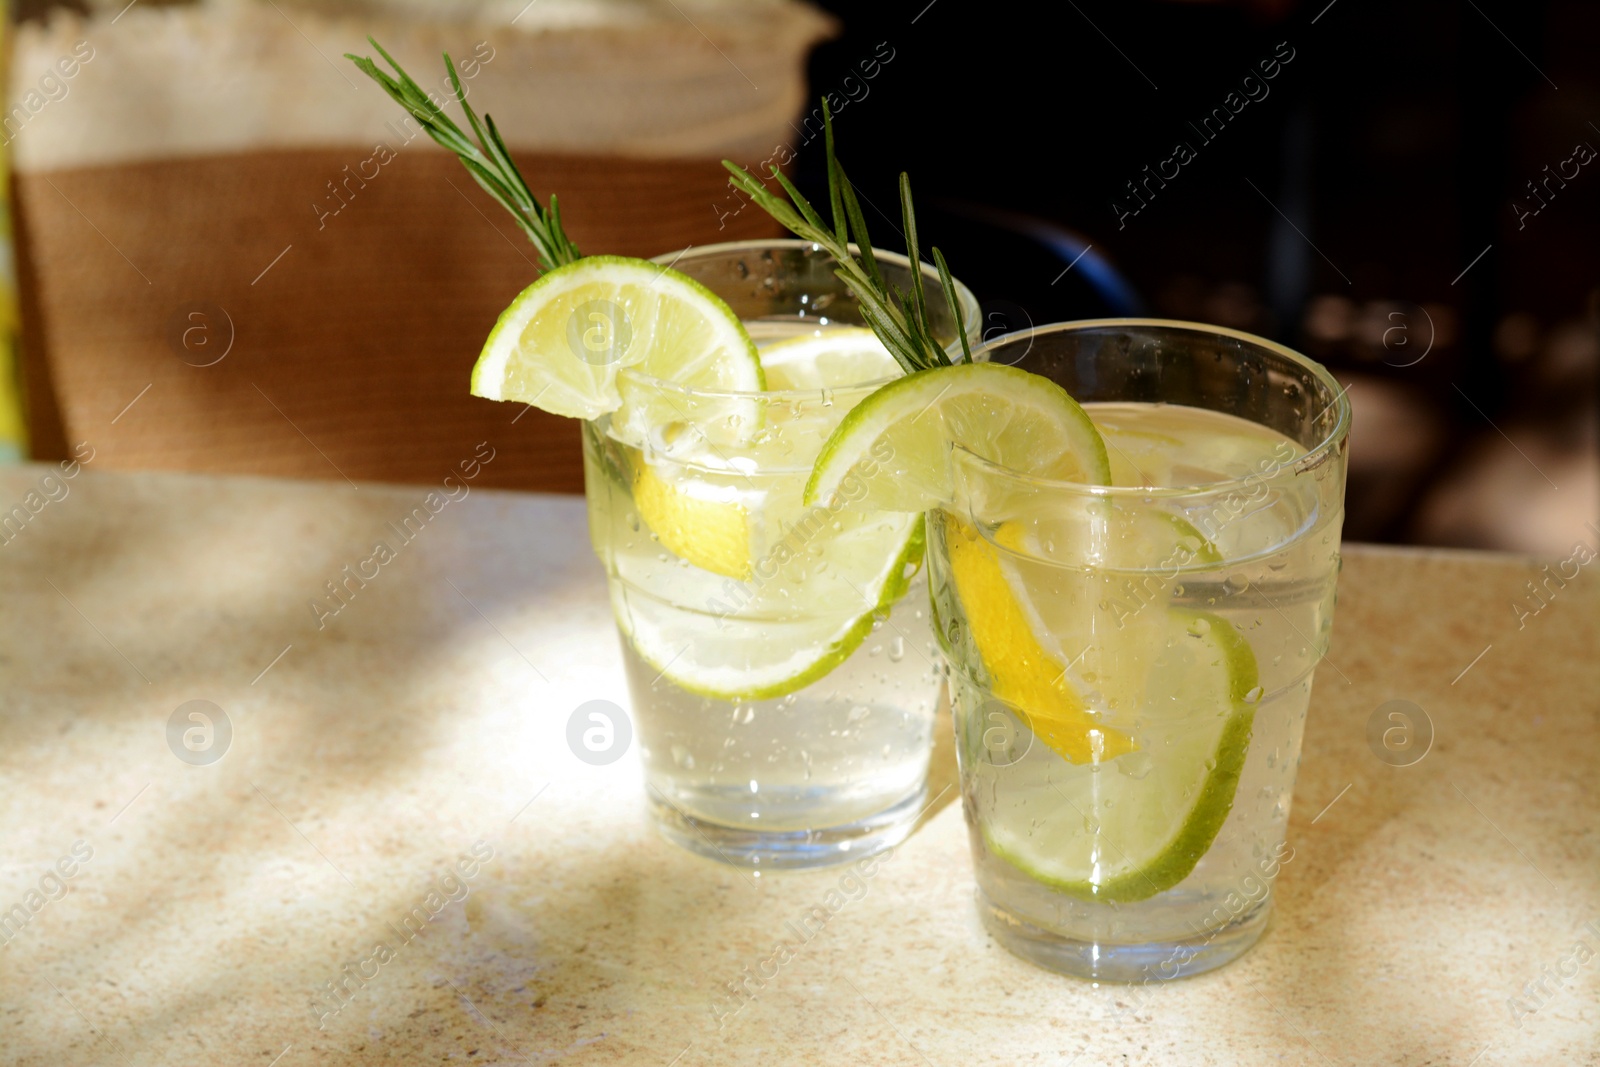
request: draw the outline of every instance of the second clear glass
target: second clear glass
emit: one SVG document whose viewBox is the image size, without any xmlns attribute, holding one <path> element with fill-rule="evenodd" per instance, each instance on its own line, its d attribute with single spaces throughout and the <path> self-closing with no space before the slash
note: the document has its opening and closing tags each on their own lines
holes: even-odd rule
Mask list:
<svg viewBox="0 0 1600 1067">
<path fill-rule="evenodd" d="M 929 516 L 929 566 L 937 628 L 950 663 L 957 746 L 982 917 L 991 934 L 1011 951 L 1054 971 L 1113 981 L 1155 981 L 1200 973 L 1237 957 L 1261 936 L 1271 910 L 1273 882 L 1294 853 L 1284 840 L 1314 671 L 1328 644 L 1337 572 L 1350 406 L 1327 371 L 1279 344 L 1217 327 L 1146 319 L 1058 324 L 993 340 L 980 355 L 1050 377 L 1084 405 L 1105 436 L 1115 486 L 1055 482 L 956 450 L 957 504 Z"/>
</svg>

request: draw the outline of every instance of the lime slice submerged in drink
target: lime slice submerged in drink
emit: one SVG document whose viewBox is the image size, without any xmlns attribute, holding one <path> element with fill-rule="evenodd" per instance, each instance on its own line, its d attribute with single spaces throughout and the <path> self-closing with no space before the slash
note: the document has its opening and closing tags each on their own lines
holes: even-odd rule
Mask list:
<svg viewBox="0 0 1600 1067">
<path fill-rule="evenodd" d="M 619 625 L 639 656 L 664 679 L 691 693 L 724 700 L 761 700 L 790 694 L 825 676 L 852 653 L 906 591 L 922 559 L 922 517 L 802 503 L 803 476 L 824 440 L 848 410 L 846 387 L 898 374 L 898 366 L 869 330 L 826 328 L 785 336 L 760 349 L 766 380 L 776 390 L 751 399 L 760 412 L 754 429 L 736 451 L 691 431 L 699 420 L 653 427 L 640 442 L 611 439 L 593 442 L 622 486 L 645 536 L 652 536 L 665 553 L 613 553 L 620 579 L 611 589 Z M 697 415 L 703 394 L 681 398 L 685 414 Z M 623 380 L 624 412 L 634 403 L 635 386 Z"/>
<path fill-rule="evenodd" d="M 1231 810 L 1249 746 L 1255 700 L 1259 699 L 1256 661 L 1248 642 L 1226 621 L 1206 613 L 1169 608 L 1158 615 L 1164 638 L 1143 677 L 1127 679 L 1141 689 L 1140 727 L 1131 737 L 1137 748 L 1107 762 L 1074 768 L 1058 759 L 1022 758 L 1006 769 L 1007 783 L 992 802 L 981 831 L 990 850 L 1039 882 L 1078 899 L 1126 902 L 1148 899 L 1182 882 L 1207 852 Z"/>
</svg>

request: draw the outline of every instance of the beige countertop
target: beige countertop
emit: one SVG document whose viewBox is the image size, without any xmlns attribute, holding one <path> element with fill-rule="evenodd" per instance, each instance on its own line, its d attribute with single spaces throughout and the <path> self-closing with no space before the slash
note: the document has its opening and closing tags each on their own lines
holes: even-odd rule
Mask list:
<svg viewBox="0 0 1600 1067">
<path fill-rule="evenodd" d="M 628 702 L 608 606 L 578 500 L 474 491 L 439 508 L 404 544 L 387 525 L 428 504 L 427 489 L 96 472 L 64 482 L 25 466 L 0 473 L 0 510 L 24 507 L 0 542 L 0 1062 L 17 1065 L 638 1063 L 1141 1064 L 1563 1064 L 1600 1062 L 1600 561 L 1583 566 L 1535 615 L 1514 608 L 1538 569 L 1512 557 L 1352 548 L 1346 556 L 1330 659 L 1319 669 L 1274 926 L 1245 958 L 1208 976 L 1135 988 L 1096 985 L 1039 971 L 1001 951 L 979 928 L 957 791 L 869 879 L 835 871 L 755 877 L 686 855 L 652 836 L 634 753 L 605 768 L 579 762 L 564 742 L 567 716 L 590 698 Z M 1369 719 L 1391 699 L 1419 705 L 1433 725 L 1432 747 L 1412 766 L 1389 766 L 1368 745 Z M 188 766 L 168 747 L 169 718 L 194 699 L 220 706 L 232 731 L 219 760 Z M 309 604 L 381 539 L 398 548 L 376 576 L 322 626 Z M 324 991 L 350 964 L 352 996 L 337 1013 Z M 789 925 L 820 906 L 828 922 L 804 942 Z M 954 777 L 947 744 L 940 752 L 939 787 Z"/>
</svg>

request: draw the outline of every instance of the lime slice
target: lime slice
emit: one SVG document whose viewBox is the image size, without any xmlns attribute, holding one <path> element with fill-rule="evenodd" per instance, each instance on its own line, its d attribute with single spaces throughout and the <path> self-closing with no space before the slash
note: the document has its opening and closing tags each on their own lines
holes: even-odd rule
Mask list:
<svg viewBox="0 0 1600 1067">
<path fill-rule="evenodd" d="M 788 338 L 760 348 L 760 360 L 770 390 L 808 390 L 866 384 L 900 376 L 901 367 L 871 329 L 857 327 L 829 327 L 812 334 Z"/>
<path fill-rule="evenodd" d="M 980 823 L 989 849 L 1032 878 L 1060 892 L 1085 900 L 1132 902 L 1153 897 L 1184 880 L 1211 845 L 1230 812 L 1249 746 L 1258 681 L 1257 666 L 1249 643 L 1227 621 L 1208 613 L 1172 608 L 1162 614 L 1165 639 L 1146 672 L 1137 749 L 1105 763 L 1071 768 L 1053 757 L 1034 752 L 1000 772 L 1006 779 Z"/>
<path fill-rule="evenodd" d="M 850 412 L 822 448 L 805 491 L 806 502 L 831 500 L 854 474 L 865 483 L 864 493 L 845 493 L 857 507 L 896 511 L 922 511 L 954 500 L 950 450 L 955 445 L 1004 466 L 1049 478 L 1109 485 L 1110 471 L 1105 445 L 1085 411 L 1061 387 L 1040 376 L 1009 366 L 978 363 L 924 370 L 885 385 Z"/>
<path fill-rule="evenodd" d="M 685 387 L 746 392 L 762 391 L 765 384 L 756 348 L 732 310 L 709 290 L 689 277 L 648 261 L 616 256 L 591 256 L 548 272 L 519 294 L 493 327 L 472 374 L 471 394 L 489 399 L 520 401 L 563 416 L 591 419 L 617 409 L 622 401 L 616 377 L 621 369 L 635 366 L 647 375 Z"/>
<path fill-rule="evenodd" d="M 750 580 L 738 586 L 686 567 L 663 568 L 644 582 L 610 581 L 614 611 L 624 635 L 644 662 L 678 687 L 708 698 L 732 701 L 770 699 L 792 693 L 827 675 L 856 649 L 895 602 L 905 594 L 923 556 L 923 518 L 919 515 L 842 513 L 834 518 L 842 527 L 793 559 L 779 565 L 773 553 L 756 560 Z"/>
</svg>

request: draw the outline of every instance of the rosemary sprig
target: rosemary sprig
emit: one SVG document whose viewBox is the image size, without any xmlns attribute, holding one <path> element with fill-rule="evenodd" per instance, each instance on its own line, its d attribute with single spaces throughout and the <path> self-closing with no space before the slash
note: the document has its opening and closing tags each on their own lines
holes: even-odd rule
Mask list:
<svg viewBox="0 0 1600 1067">
<path fill-rule="evenodd" d="M 733 185 L 794 234 L 824 248 L 837 262 L 835 273 L 858 299 L 864 319 L 907 373 L 952 364 L 942 345 L 934 337 L 927 306 L 909 177 L 901 173 L 899 188 L 907 255 L 913 266 L 911 288 L 908 293 L 887 284 L 873 254 L 870 236 L 855 192 L 837 158 L 830 111 L 825 97 L 822 102 L 831 227 L 777 166 L 771 172 L 787 196 L 787 201 L 770 191 L 762 182 L 734 162 L 724 159 Z M 960 336 L 963 361 L 972 362 L 965 324 L 948 268 L 937 246 L 931 250 L 946 300 Z"/>
<path fill-rule="evenodd" d="M 369 36 L 368 40 L 393 69 L 398 78 L 380 70 L 371 58 L 345 55 L 423 125 L 424 130 L 443 147 L 455 153 L 477 183 L 511 213 L 539 252 L 543 271 L 577 261 L 582 255 L 563 230 L 556 195 L 550 195 L 548 211 L 540 205 L 515 165 L 492 119 L 486 113 L 481 122 L 468 103 L 455 67 L 448 53 L 443 54 L 452 89 L 477 140 L 475 144 L 375 40 Z"/>
</svg>

